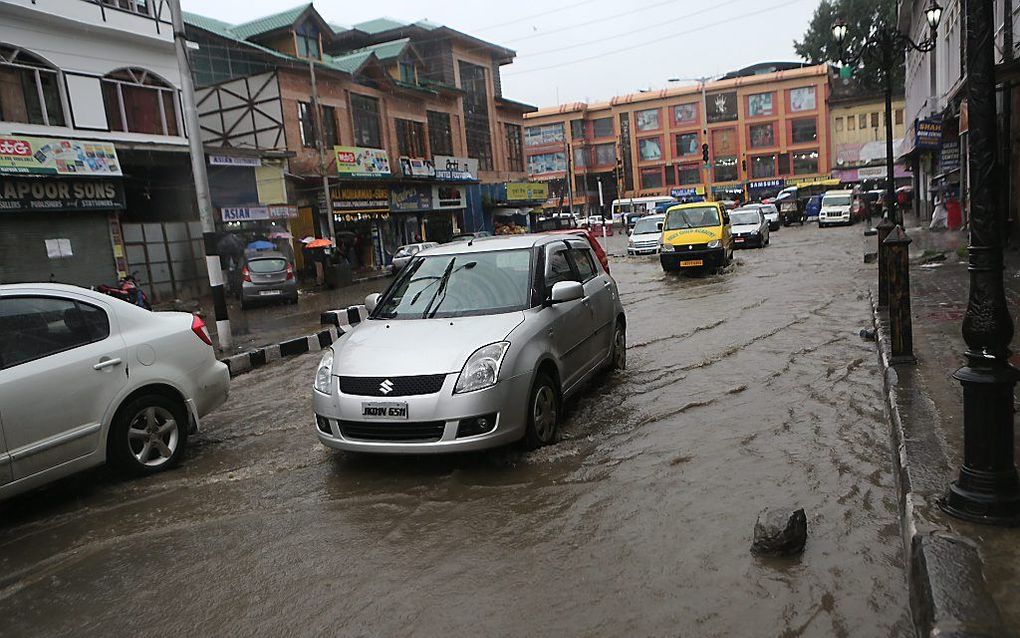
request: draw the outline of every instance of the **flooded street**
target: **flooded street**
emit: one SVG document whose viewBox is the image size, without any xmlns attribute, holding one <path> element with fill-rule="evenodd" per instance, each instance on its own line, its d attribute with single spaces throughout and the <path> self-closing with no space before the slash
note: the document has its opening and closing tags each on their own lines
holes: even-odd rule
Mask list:
<svg viewBox="0 0 1020 638">
<path fill-rule="evenodd" d="M 516 449 L 442 458 L 377 458 L 332 452 L 317 443 L 311 409 L 311 380 L 319 354 L 283 361 L 234 379 L 229 403 L 208 417 L 179 469 L 140 481 L 123 481 L 104 469 L 79 476 L 0 504 L 0 636 L 153 635 L 528 636 L 911 636 L 889 441 L 874 345 L 856 334 L 871 321 L 867 290 L 876 270 L 862 263 L 861 225 L 820 230 L 808 225 L 777 231 L 768 249 L 739 251 L 734 265 L 721 275 L 665 276 L 655 258 L 623 258 L 625 237 L 609 238 L 612 266 L 628 315 L 628 370 L 600 379 L 568 405 L 562 443 L 529 454 Z M 748 552 L 755 518 L 763 505 L 797 505 L 807 512 L 809 537 L 804 555 L 793 559 L 758 559 Z"/>
</svg>

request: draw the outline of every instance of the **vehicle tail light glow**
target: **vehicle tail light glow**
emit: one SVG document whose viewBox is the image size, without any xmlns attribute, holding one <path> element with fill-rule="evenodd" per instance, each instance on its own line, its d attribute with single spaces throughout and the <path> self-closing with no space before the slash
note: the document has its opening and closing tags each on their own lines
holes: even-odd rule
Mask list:
<svg viewBox="0 0 1020 638">
<path fill-rule="evenodd" d="M 286 272 L 286 279 L 289 280 L 293 280 L 294 278 L 294 273 L 292 265 L 288 264 L 287 263 Z"/>
<path fill-rule="evenodd" d="M 193 317 L 191 329 L 203 342 L 210 346 L 213 346 L 212 340 L 205 323 L 202 318 L 197 315 L 193 315 Z"/>
<path fill-rule="evenodd" d="M 252 282 L 252 281 L 249 269 L 245 266 L 242 270 L 242 275 L 243 281 L 248 282 Z"/>
</svg>

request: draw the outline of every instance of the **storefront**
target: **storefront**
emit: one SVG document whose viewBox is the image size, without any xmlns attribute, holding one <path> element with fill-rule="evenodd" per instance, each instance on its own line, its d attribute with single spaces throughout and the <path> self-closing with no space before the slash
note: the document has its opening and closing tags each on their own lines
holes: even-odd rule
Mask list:
<svg viewBox="0 0 1020 638">
<path fill-rule="evenodd" d="M 745 194 L 743 186 L 739 185 L 727 185 L 723 186 L 712 186 L 711 190 L 713 200 L 737 200 L 735 201 L 743 200 Z"/>
<path fill-rule="evenodd" d="M 533 219 L 548 212 L 541 208 L 549 196 L 548 184 L 537 182 L 511 182 L 507 183 L 486 185 L 484 197 L 487 204 L 486 209 L 495 234 L 522 234 L 532 229 Z"/>
<path fill-rule="evenodd" d="M 333 208 L 337 248 L 347 260 L 354 271 L 366 271 L 380 269 L 388 264 L 396 247 L 396 235 L 391 222 L 390 188 L 384 185 L 352 184 L 343 183 L 331 187 L 330 192 Z"/>
<path fill-rule="evenodd" d="M 752 202 L 759 202 L 769 198 L 774 198 L 786 186 L 786 180 L 779 178 L 777 179 L 770 179 L 751 181 L 747 182 L 747 201 Z"/>
</svg>

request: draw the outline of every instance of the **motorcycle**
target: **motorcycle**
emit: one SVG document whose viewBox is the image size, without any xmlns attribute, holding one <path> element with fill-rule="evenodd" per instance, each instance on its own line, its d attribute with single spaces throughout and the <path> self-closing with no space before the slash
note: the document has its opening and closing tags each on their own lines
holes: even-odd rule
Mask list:
<svg viewBox="0 0 1020 638">
<path fill-rule="evenodd" d="M 119 279 L 116 286 L 110 286 L 102 284 L 93 287 L 94 290 L 125 301 L 151 311 L 152 307 L 146 294 L 138 284 L 135 276 L 136 272 Z"/>
</svg>

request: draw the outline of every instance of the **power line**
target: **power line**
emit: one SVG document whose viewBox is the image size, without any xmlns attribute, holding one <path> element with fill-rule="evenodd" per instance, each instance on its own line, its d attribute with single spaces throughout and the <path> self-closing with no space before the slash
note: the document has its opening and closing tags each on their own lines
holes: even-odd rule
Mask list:
<svg viewBox="0 0 1020 638">
<path fill-rule="evenodd" d="M 578 7 L 584 5 L 597 1 L 598 0 L 581 0 L 581 1 L 535 14 L 483 27 L 473 29 L 473 31 L 483 31 L 505 26 L 516 24 L 555 13 Z"/>
</svg>

